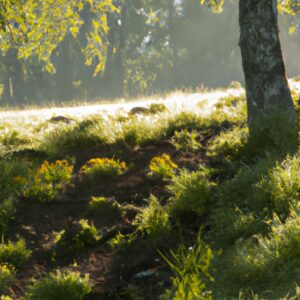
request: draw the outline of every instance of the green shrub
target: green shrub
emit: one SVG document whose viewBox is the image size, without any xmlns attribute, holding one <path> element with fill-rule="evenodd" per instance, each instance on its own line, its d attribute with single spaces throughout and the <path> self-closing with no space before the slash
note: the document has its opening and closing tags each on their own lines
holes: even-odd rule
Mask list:
<svg viewBox="0 0 300 300">
<path fill-rule="evenodd" d="M 254 124 L 251 125 L 249 139 L 248 138 L 247 148 L 248 156 L 261 156 L 265 153 L 272 153 L 280 157 L 284 157 L 286 154 L 295 152 L 299 144 L 299 126 L 296 117 L 292 114 L 283 110 L 272 110 L 267 113 L 256 120 Z"/>
<path fill-rule="evenodd" d="M 37 201 L 45 202 L 53 200 L 63 189 L 66 184 L 70 182 L 73 170 L 73 166 L 65 160 L 59 160 L 54 163 L 50 163 L 46 161 L 37 169 L 24 192 L 24 196 L 29 199 L 39 200 Z"/>
<path fill-rule="evenodd" d="M 238 124 L 244 126 L 246 125 L 247 117 L 247 111 L 246 98 L 244 94 L 239 95 L 230 95 L 220 99 L 215 106 L 215 110 L 209 115 L 210 121 L 218 124 L 227 123 Z"/>
<path fill-rule="evenodd" d="M 271 223 L 271 233 L 266 236 L 257 235 L 250 239 L 245 241 L 241 240 L 234 249 L 226 258 L 226 265 L 223 264 L 223 273 L 222 273 L 224 289 L 231 295 L 234 291 L 238 292 L 239 289 L 252 290 L 256 293 L 267 295 L 266 299 L 279 299 L 294 289 L 294 285 L 299 280 L 300 256 L 300 239 L 299 235 L 300 221 L 300 217 L 298 217 L 296 212 L 292 212 L 290 218 L 284 223 L 281 222 L 280 218 L 275 215 Z"/>
<path fill-rule="evenodd" d="M 202 146 L 201 145 L 197 140 L 199 136 L 198 132 L 194 131 L 189 132 L 186 128 L 180 131 L 175 131 L 174 136 L 171 141 L 172 143 L 175 147 L 177 151 L 188 152 L 190 152 L 198 149 Z"/>
<path fill-rule="evenodd" d="M 300 191 L 300 155 L 296 155 L 293 157 L 288 157 L 285 161 L 281 163 L 277 163 L 274 168 L 270 169 L 268 175 L 263 177 L 261 181 L 257 185 L 257 189 L 256 193 L 264 196 L 269 198 L 277 213 L 286 215 L 290 210 L 291 208 L 295 209 L 299 209 Z"/>
<path fill-rule="evenodd" d="M 219 247 L 224 247 L 233 244 L 240 239 L 246 239 L 251 237 L 256 234 L 268 232 L 269 227 L 267 223 L 266 215 L 267 215 L 265 211 L 259 212 L 253 212 L 246 210 L 246 213 L 237 207 L 231 207 L 227 206 L 216 207 L 212 212 L 210 216 L 210 224 L 211 228 L 210 235 L 210 239 Z"/>
<path fill-rule="evenodd" d="M 248 139 L 248 132 L 247 128 L 241 128 L 237 126 L 232 129 L 228 131 L 224 132 L 220 134 L 209 143 L 208 147 L 207 154 L 209 158 L 216 162 L 223 162 L 227 163 L 229 162 L 236 161 L 242 158 L 243 154 L 243 149 L 244 149 Z"/>
<path fill-rule="evenodd" d="M 127 122 L 122 124 L 122 127 L 120 131 L 116 141 L 130 147 L 141 146 L 145 146 L 151 143 L 156 143 L 161 141 L 165 136 L 165 124 L 164 119 L 160 118 L 150 117 L 152 118 L 141 119 L 134 117 Z"/>
<path fill-rule="evenodd" d="M 273 156 L 268 158 L 259 160 L 256 164 L 250 165 L 243 165 L 232 179 L 226 181 L 219 186 L 217 194 L 217 198 L 220 204 L 221 205 L 233 207 L 237 206 L 242 209 L 245 209 L 249 211 L 259 212 L 266 208 L 268 209 L 272 207 L 271 203 L 270 198 L 265 195 L 262 191 L 257 192 L 257 184 L 263 177 L 267 175 L 269 170 L 273 167 L 275 158 Z"/>
<path fill-rule="evenodd" d="M 168 109 L 165 104 L 161 103 L 153 103 L 149 106 L 149 110 L 151 114 L 156 114 L 166 112 L 168 111 Z"/>
<path fill-rule="evenodd" d="M 29 287 L 29 290 L 25 297 L 26 300 L 55 300 L 53 299 L 62 300 L 82 300 L 90 293 L 91 289 L 88 274 L 81 278 L 80 273 L 74 272 L 64 272 L 58 271 L 55 273 L 51 273 L 46 277 L 35 281 L 33 285 Z"/>
<path fill-rule="evenodd" d="M 16 211 L 16 205 L 20 196 L 28 183 L 28 178 L 31 172 L 32 164 L 25 160 L 19 159 L 8 159 L 4 160 L 0 160 L 0 235 L 5 231 L 7 224 L 13 217 Z"/>
<path fill-rule="evenodd" d="M 0 292 L 5 292 L 9 287 L 14 280 L 15 276 L 15 274 L 14 269 L 11 268 L 4 264 L 0 264 Z"/>
<path fill-rule="evenodd" d="M 91 117 L 93 118 L 86 119 L 74 125 L 70 125 L 57 128 L 53 129 L 50 133 L 45 136 L 41 146 L 50 156 L 62 158 L 69 154 L 80 151 L 86 150 L 92 148 L 96 148 L 104 144 L 110 143 L 111 141 L 105 133 L 106 129 L 103 119 L 98 117 Z"/>
<path fill-rule="evenodd" d="M 85 248 L 94 246 L 99 239 L 100 238 L 99 234 L 97 230 L 93 224 L 90 225 L 87 220 L 82 219 L 78 223 L 74 223 L 73 226 L 67 229 L 60 232 L 56 238 L 55 242 L 57 253 L 58 255 L 65 254 L 76 254 L 83 251 Z"/>
<path fill-rule="evenodd" d="M 113 218 L 117 217 L 121 215 L 121 207 L 116 200 L 103 197 L 92 197 L 90 202 L 89 203 L 89 212 L 95 216 L 103 218 Z"/>
<path fill-rule="evenodd" d="M 172 278 L 172 288 L 166 291 L 161 300 L 179 300 L 183 299 L 190 300 L 198 299 L 209 300 L 213 299 L 211 291 L 206 290 L 207 283 L 214 280 L 209 273 L 209 269 L 213 258 L 212 250 L 201 241 L 199 234 L 196 244 L 192 247 L 188 248 L 181 244 L 176 252 L 171 251 L 171 258 L 170 260 L 163 256 L 176 276 Z"/>
<path fill-rule="evenodd" d="M 170 215 L 176 219 L 176 220 L 185 222 L 187 220 L 193 218 L 196 214 L 196 216 L 201 217 L 207 213 L 207 207 L 211 199 L 211 191 L 214 186 L 211 182 L 209 182 L 208 176 L 205 171 L 191 172 L 186 171 L 188 170 L 183 170 L 178 177 L 172 177 L 172 181 L 168 187 L 168 189 L 172 195 L 170 199 L 169 206 Z"/>
<path fill-rule="evenodd" d="M 171 178 L 178 167 L 177 166 L 171 159 L 169 155 L 167 154 L 162 154 L 162 155 L 154 157 L 150 162 L 149 167 L 150 172 L 148 175 L 153 178 L 161 180 L 166 180 Z"/>
<path fill-rule="evenodd" d="M 189 130 L 193 130 L 202 129 L 203 125 L 206 125 L 206 122 L 204 118 L 199 116 L 196 114 L 189 112 L 182 112 L 171 118 L 168 121 L 167 134 L 168 136 L 172 136 L 175 132 L 176 131 L 185 130 L 183 129 Z"/>
<path fill-rule="evenodd" d="M 171 230 L 171 226 L 168 214 L 166 210 L 162 207 L 158 200 L 155 196 L 151 195 L 149 201 L 149 205 L 140 213 L 136 217 L 134 223 L 138 225 L 138 228 L 142 231 L 147 233 L 151 237 L 164 237 L 169 234 Z"/>
<path fill-rule="evenodd" d="M 18 242 L 14 243 L 10 242 L 10 241 L 6 244 L 2 243 L 1 245 L 0 243 L 0 264 L 6 264 L 11 265 L 16 268 L 20 268 L 29 258 L 31 254 L 31 251 L 26 248 L 26 245 L 24 240 L 19 240 Z"/>
<path fill-rule="evenodd" d="M 93 180 L 108 178 L 109 179 L 119 176 L 125 173 L 128 169 L 126 163 L 121 161 L 112 159 L 104 158 L 96 158 L 89 160 L 81 169 L 81 173 L 86 177 Z"/>
</svg>

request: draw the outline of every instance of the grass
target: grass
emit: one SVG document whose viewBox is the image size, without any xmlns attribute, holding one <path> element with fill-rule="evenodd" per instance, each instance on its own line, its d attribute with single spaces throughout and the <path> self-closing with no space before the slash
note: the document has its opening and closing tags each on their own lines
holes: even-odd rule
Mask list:
<svg viewBox="0 0 300 300">
<path fill-rule="evenodd" d="M 35 281 L 33 285 L 29 287 L 29 290 L 25 297 L 26 300 L 51 300 L 55 299 L 74 300 L 83 300 L 86 295 L 88 295 L 91 289 L 88 276 L 81 277 L 79 273 L 71 272 L 62 272 L 58 271 L 55 273 L 50 273 L 48 276 Z"/>
<path fill-rule="evenodd" d="M 9 242 L 5 244 L 4 243 L 0 244 L 0 264 L 4 264 L 12 266 L 17 269 L 18 269 L 24 265 L 28 260 L 32 252 L 26 248 L 26 245 L 24 240 L 20 240 L 15 243 Z"/>
<path fill-rule="evenodd" d="M 299 129 L 296 119 L 279 112 L 272 112 L 258 121 L 257 125 L 247 130 L 245 96 L 228 95 L 218 102 L 211 113 L 206 115 L 185 111 L 177 113 L 166 110 L 163 104 L 150 105 L 148 114 L 124 114 L 93 116 L 75 120 L 69 124 L 54 124 L 37 118 L 28 122 L 17 121 L 13 124 L 4 120 L 0 122 L 0 193 L 0 230 L 4 240 L 0 247 L 0 288 L 7 297 L 22 299 L 131 299 L 298 299 L 300 280 L 298 275 L 300 256 L 299 227 L 299 194 L 300 188 Z M 202 227 L 200 239 L 198 227 Z"/>
</svg>

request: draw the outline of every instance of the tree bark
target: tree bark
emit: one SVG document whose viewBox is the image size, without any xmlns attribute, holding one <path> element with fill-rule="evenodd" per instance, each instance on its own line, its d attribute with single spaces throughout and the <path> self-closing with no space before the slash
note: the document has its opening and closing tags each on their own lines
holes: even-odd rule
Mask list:
<svg viewBox="0 0 300 300">
<path fill-rule="evenodd" d="M 288 84 L 280 42 L 278 24 L 278 17 L 277 0 L 239 0 L 239 9 L 240 15 L 239 19 L 240 27 L 240 45 L 244 72 L 245 76 L 248 114 L 248 124 L 250 129 L 258 117 L 267 113 L 273 109 L 277 109 L 294 112 L 294 108 Z"/>
</svg>

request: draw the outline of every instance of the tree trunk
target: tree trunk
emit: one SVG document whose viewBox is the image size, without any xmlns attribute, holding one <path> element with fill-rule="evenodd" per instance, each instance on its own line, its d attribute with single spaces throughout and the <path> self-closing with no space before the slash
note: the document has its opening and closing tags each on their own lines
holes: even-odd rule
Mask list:
<svg viewBox="0 0 300 300">
<path fill-rule="evenodd" d="M 239 20 L 240 24 L 240 45 L 244 72 L 245 76 L 248 113 L 248 124 L 250 129 L 258 117 L 267 113 L 273 109 L 277 109 L 294 112 L 294 108 L 286 75 L 284 62 L 279 38 L 278 19 L 277 0 L 239 0 L 239 6 L 240 16 Z"/>
</svg>

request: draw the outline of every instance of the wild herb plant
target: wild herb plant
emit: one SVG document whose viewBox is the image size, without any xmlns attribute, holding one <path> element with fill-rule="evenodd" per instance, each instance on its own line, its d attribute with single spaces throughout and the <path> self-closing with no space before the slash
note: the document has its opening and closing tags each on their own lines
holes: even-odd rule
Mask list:
<svg viewBox="0 0 300 300">
<path fill-rule="evenodd" d="M 91 291 L 91 286 L 88 274 L 83 277 L 77 272 L 72 272 L 68 271 L 64 272 L 60 271 L 55 272 L 57 273 L 50 273 L 48 276 L 35 281 L 28 289 L 28 291 L 25 296 L 25 300 L 51 300 L 55 299 L 74 300 L 83 300 Z"/>
<path fill-rule="evenodd" d="M 172 160 L 170 156 L 167 154 L 162 154 L 162 155 L 154 157 L 150 162 L 149 167 L 150 172 L 148 174 L 149 177 L 160 180 L 167 180 L 173 177 L 178 167 Z"/>
</svg>

